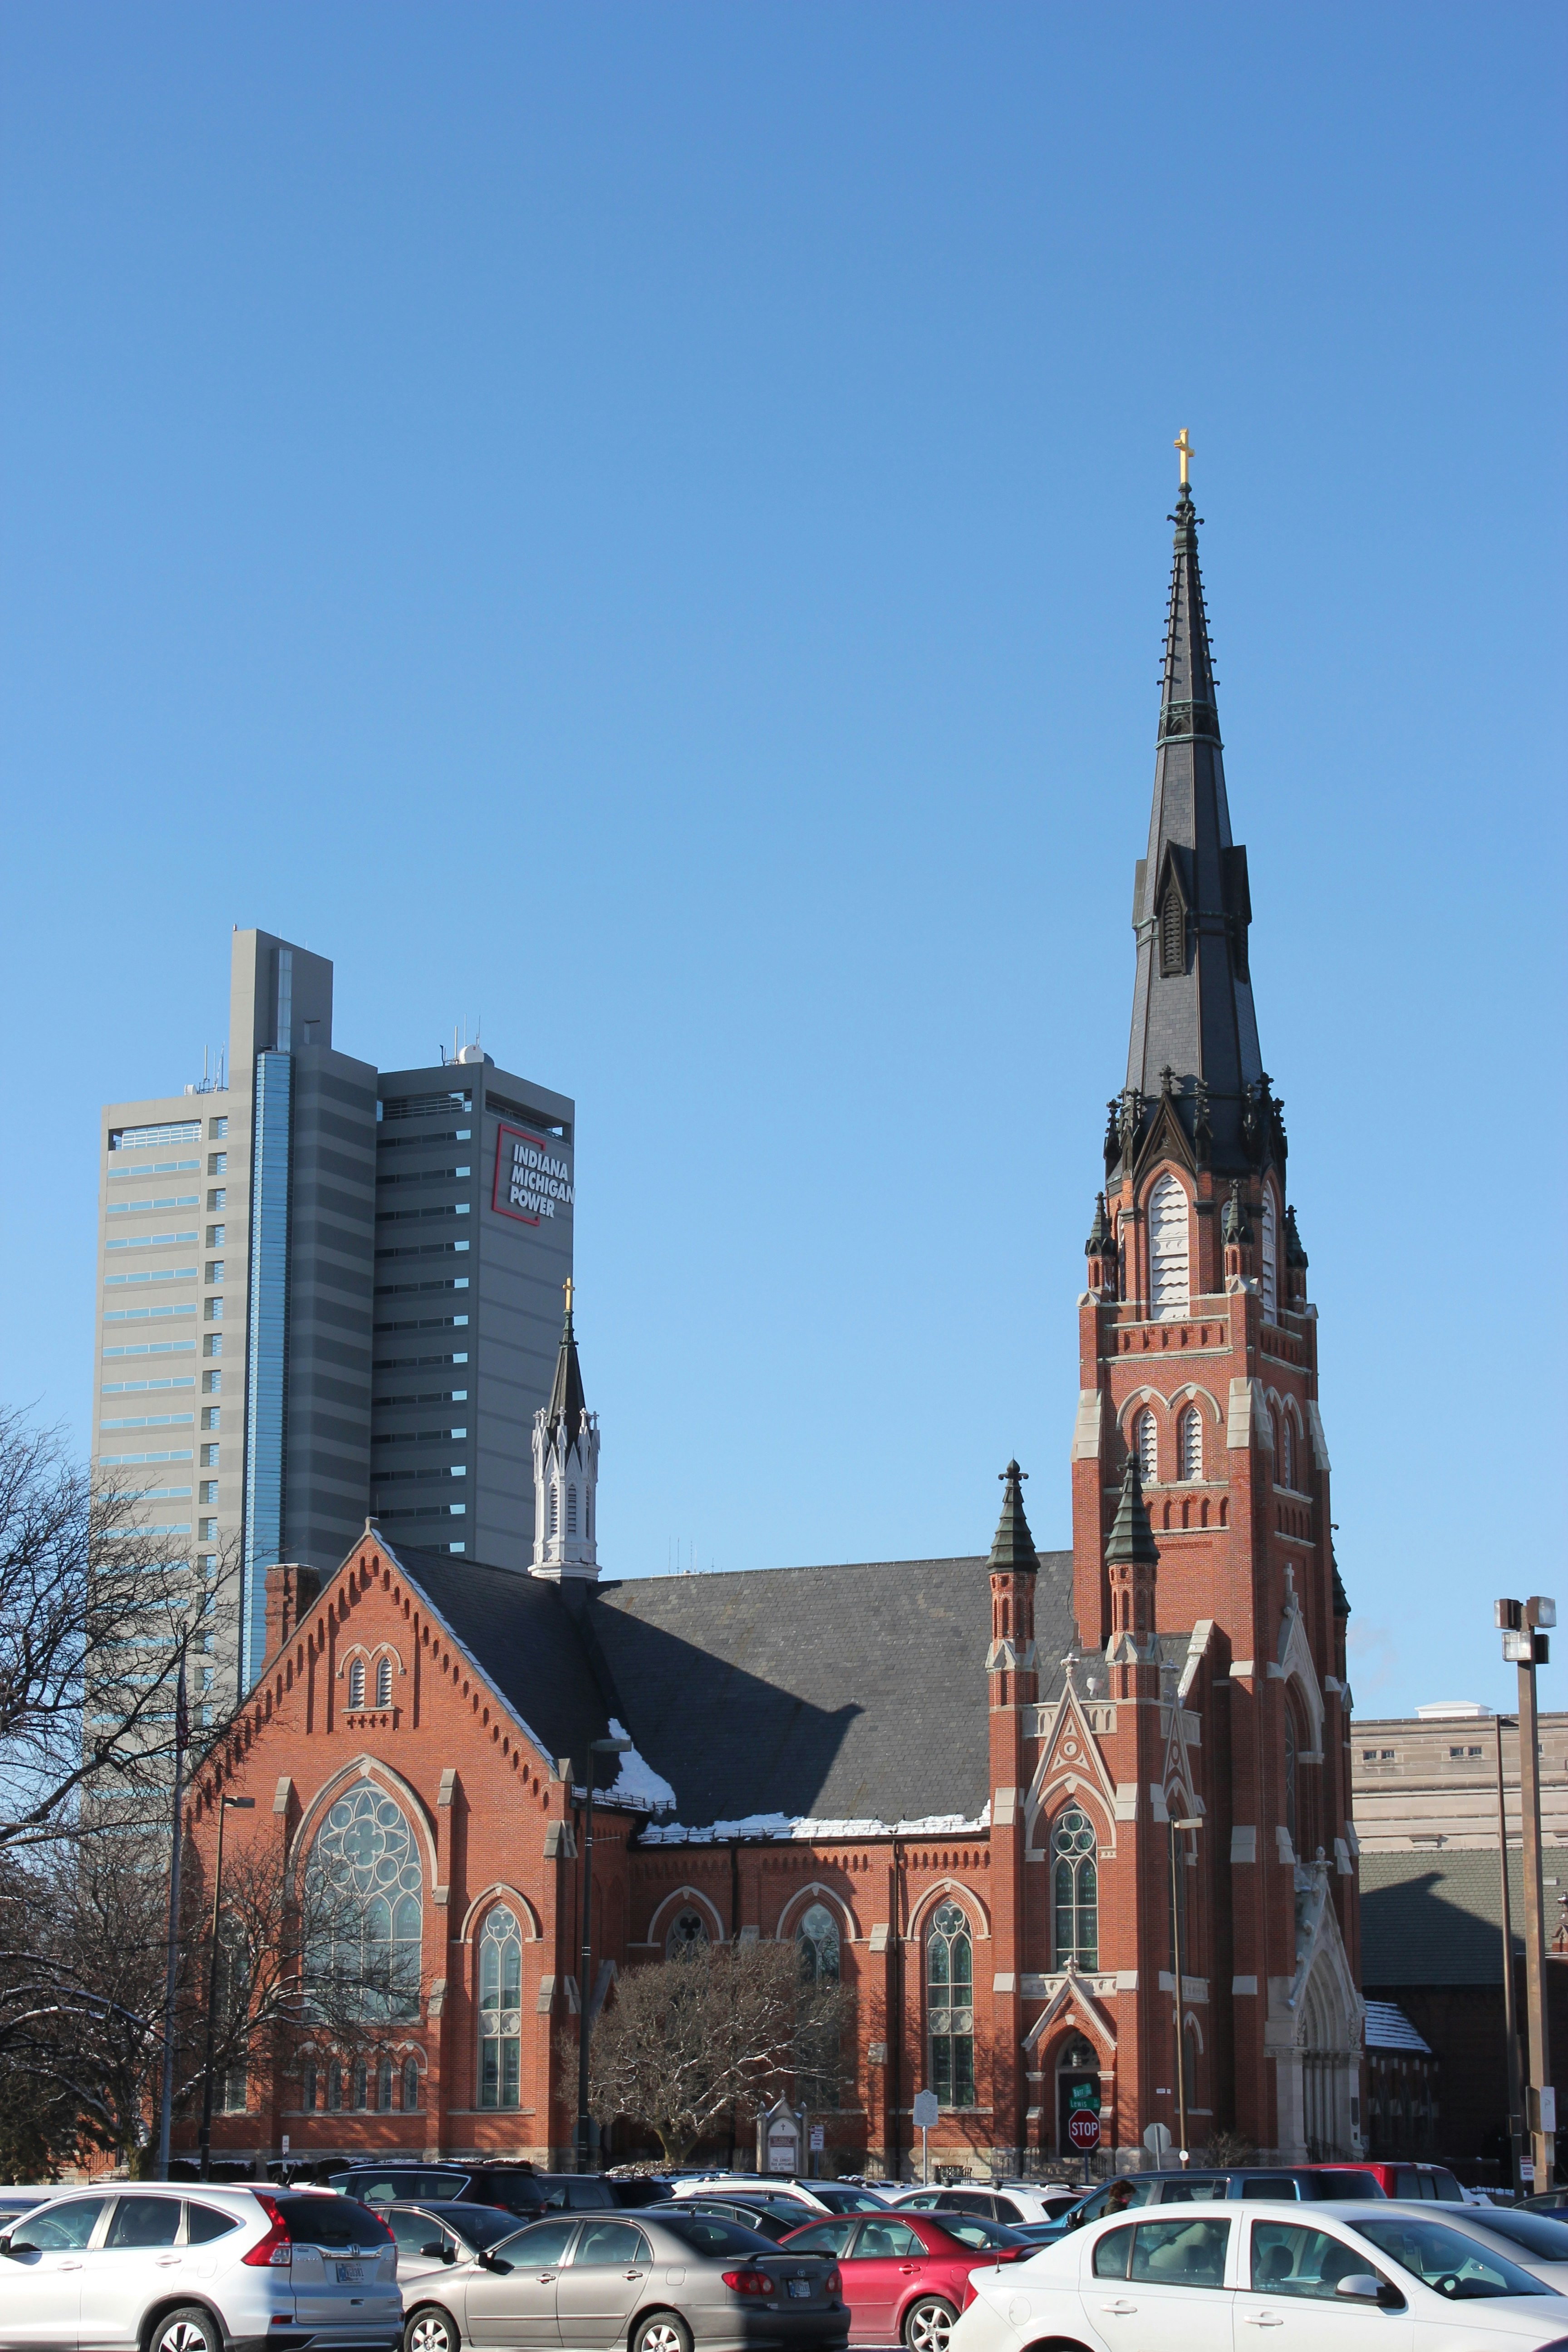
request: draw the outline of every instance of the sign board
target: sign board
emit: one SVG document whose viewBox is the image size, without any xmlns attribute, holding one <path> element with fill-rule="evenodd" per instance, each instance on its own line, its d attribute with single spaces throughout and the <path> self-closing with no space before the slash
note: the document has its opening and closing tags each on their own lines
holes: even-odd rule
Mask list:
<svg viewBox="0 0 1568 2352">
<path fill-rule="evenodd" d="M 1147 2127 L 1142 2136 L 1144 2146 L 1158 2157 L 1163 2155 L 1172 2146 L 1172 2135 L 1170 2129 L 1161 2122 L 1155 2122 Z"/>
<path fill-rule="evenodd" d="M 1068 2120 L 1068 2137 L 1074 2151 L 1088 2154 L 1099 2147 L 1101 2131 L 1099 2112 L 1084 2107 L 1072 2109 Z"/>
<path fill-rule="evenodd" d="M 539 1135 L 504 1123 L 499 1129 L 492 1206 L 500 1213 L 537 1226 L 543 1219 L 570 1214 L 574 1196 L 571 1172 L 560 1139 Z"/>
<path fill-rule="evenodd" d="M 812 2153 L 825 2152 L 825 2126 L 821 2125 L 810 2126 L 809 2135 L 809 2148 Z"/>
<path fill-rule="evenodd" d="M 928 2090 L 916 2094 L 913 2103 L 912 2121 L 917 2128 L 925 2129 L 935 2127 L 939 2122 L 940 2109 L 937 2095 Z"/>
<path fill-rule="evenodd" d="M 1521 2161 L 1519 2168 L 1521 2182 L 1528 2182 L 1533 2184 L 1534 2177 L 1534 2167 L 1532 2161 Z"/>
</svg>

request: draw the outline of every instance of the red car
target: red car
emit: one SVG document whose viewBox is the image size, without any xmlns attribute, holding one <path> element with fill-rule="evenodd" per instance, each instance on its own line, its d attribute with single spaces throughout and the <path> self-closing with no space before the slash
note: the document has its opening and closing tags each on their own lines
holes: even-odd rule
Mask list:
<svg viewBox="0 0 1568 2352">
<path fill-rule="evenodd" d="M 953 2321 L 973 2298 L 971 2273 L 1033 2252 L 1035 2249 L 1002 2224 L 965 2213 L 889 2213 L 834 2217 L 795 2231 L 781 2242 L 784 2249 L 837 2254 L 850 2315 L 850 2344 L 881 2346 L 901 2343 L 910 2352 L 946 2352 Z"/>
</svg>

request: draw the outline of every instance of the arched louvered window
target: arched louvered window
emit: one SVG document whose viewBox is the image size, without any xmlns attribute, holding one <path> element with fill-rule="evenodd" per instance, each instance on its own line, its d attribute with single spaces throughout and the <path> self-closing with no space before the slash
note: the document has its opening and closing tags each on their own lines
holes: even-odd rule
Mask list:
<svg viewBox="0 0 1568 2352">
<path fill-rule="evenodd" d="M 1178 1425 L 1179 1475 L 1183 1481 L 1199 1481 L 1204 1476 L 1203 1422 L 1200 1409 L 1194 1404 L 1189 1404 L 1181 1414 Z"/>
<path fill-rule="evenodd" d="M 1098 1970 L 1098 1886 L 1095 1832 L 1080 1807 L 1071 1806 L 1058 1817 L 1052 1836 L 1054 1916 L 1054 1966 L 1058 1971 L 1072 1964 L 1087 1971 Z"/>
<path fill-rule="evenodd" d="M 1282 1408 L 1279 1417 L 1279 1448 L 1277 1461 L 1277 1482 L 1283 1487 L 1295 1488 L 1295 1454 L 1294 1435 L 1290 1413 Z"/>
<path fill-rule="evenodd" d="M 356 1711 L 363 1708 L 365 1701 L 365 1669 L 363 1660 L 357 1658 L 351 1663 L 348 1680 L 348 1704 L 350 1710 Z"/>
<path fill-rule="evenodd" d="M 1162 977 L 1178 977 L 1184 971 L 1186 963 L 1184 912 L 1179 890 L 1173 879 L 1168 885 L 1160 911 L 1160 961 Z"/>
<path fill-rule="evenodd" d="M 560 1496 L 558 1487 L 552 1481 L 549 1492 L 548 1515 L 548 1532 L 551 1537 L 555 1537 L 559 1531 Z"/>
<path fill-rule="evenodd" d="M 1152 1311 L 1154 1319 L 1174 1319 L 1185 1315 L 1189 1303 L 1189 1216 L 1186 1192 L 1173 1174 L 1162 1174 L 1149 1199 L 1148 1215 L 1150 1243 Z"/>
<path fill-rule="evenodd" d="M 1262 1242 L 1260 1273 L 1262 1302 L 1265 1317 L 1272 1320 L 1278 1314 L 1278 1254 L 1279 1237 L 1277 1208 L 1272 1186 L 1265 1182 L 1262 1192 Z"/>
<path fill-rule="evenodd" d="M 1155 1418 L 1152 1409 L 1144 1408 L 1135 1415 L 1133 1426 L 1133 1448 L 1137 1455 L 1141 1478 L 1145 1483 L 1155 1483 L 1158 1477 L 1158 1437 Z"/>
<path fill-rule="evenodd" d="M 377 1663 L 376 1676 L 376 1706 L 384 1709 L 391 1706 L 393 1695 L 393 1665 L 390 1658 L 384 1656 Z"/>
<path fill-rule="evenodd" d="M 942 2107 L 966 2107 L 975 2105 L 973 1944 L 966 1916 L 959 1906 L 948 1900 L 937 1907 L 927 1940 L 927 1988 L 930 2063 L 928 2082 Z"/>
<path fill-rule="evenodd" d="M 402 2105 L 405 2112 L 417 2112 L 419 2105 L 419 2074 L 417 2058 L 411 2054 L 405 2061 L 402 2072 Z"/>
<path fill-rule="evenodd" d="M 516 2108 L 520 2098 L 521 1938 L 516 1916 L 504 1906 L 492 1909 L 486 1917 L 479 1941 L 479 2105 L 483 2108 Z"/>
<path fill-rule="evenodd" d="M 566 1502 L 566 1532 L 570 1537 L 577 1534 L 577 1512 L 578 1492 L 574 1482 L 568 1486 Z"/>
</svg>

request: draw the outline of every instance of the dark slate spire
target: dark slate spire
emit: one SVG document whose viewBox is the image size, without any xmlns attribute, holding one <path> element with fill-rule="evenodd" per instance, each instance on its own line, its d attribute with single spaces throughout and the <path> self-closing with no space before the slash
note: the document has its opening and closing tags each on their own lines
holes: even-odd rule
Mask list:
<svg viewBox="0 0 1568 2352">
<path fill-rule="evenodd" d="M 1132 919 L 1139 945 L 1126 1087 L 1143 1098 L 1158 1098 L 1163 1085 L 1180 1102 L 1183 1123 L 1198 1153 L 1218 1169 L 1245 1167 L 1257 1159 L 1244 1145 L 1241 1129 L 1245 1092 L 1263 1080 L 1247 961 L 1248 892 L 1245 850 L 1232 843 L 1197 539 L 1198 518 L 1184 478 L 1178 497 L 1152 807 L 1147 855 L 1138 865 Z"/>
<path fill-rule="evenodd" d="M 1121 1492 L 1105 1555 L 1106 1564 L 1157 1565 L 1158 1551 L 1142 1496 L 1137 1454 L 1130 1452 L 1124 1473 Z"/>
<path fill-rule="evenodd" d="M 563 1427 L 568 1448 L 574 1444 L 580 1434 L 586 1402 L 574 1329 L 572 1306 L 572 1284 L 568 1280 L 563 1326 L 552 1391 L 546 1410 L 545 1431 L 552 1444 Z"/>
<path fill-rule="evenodd" d="M 1026 1570 L 1037 1573 L 1039 1558 L 1026 1520 L 1020 1482 L 1027 1475 L 1013 1459 L 1000 1475 L 1005 1483 L 1004 1503 L 988 1564 L 991 1573 Z"/>
</svg>

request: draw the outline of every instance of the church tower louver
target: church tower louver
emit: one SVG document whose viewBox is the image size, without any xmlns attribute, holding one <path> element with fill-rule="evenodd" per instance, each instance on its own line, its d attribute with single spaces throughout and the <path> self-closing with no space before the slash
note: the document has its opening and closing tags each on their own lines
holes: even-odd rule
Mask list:
<svg viewBox="0 0 1568 2352">
<path fill-rule="evenodd" d="M 1100 2067 L 1120 2146 L 1135 2145 L 1151 2120 L 1174 2128 L 1176 2016 L 1182 2016 L 1193 2145 L 1226 2124 L 1285 2160 L 1356 2153 L 1362 2145 L 1356 1844 L 1351 1821 L 1345 1600 L 1332 1557 L 1327 1449 L 1319 1411 L 1316 1318 L 1288 1192 L 1285 1120 L 1259 1051 L 1247 946 L 1251 913 L 1246 851 L 1232 839 L 1193 499 L 1183 450 L 1150 834 L 1134 881 L 1135 983 L 1126 1083 L 1109 1107 L 1104 1179 L 1086 1246 L 1089 1285 L 1080 1301 L 1080 1394 L 1073 1452 L 1075 1614 L 1083 1645 L 1059 1707 L 1079 1709 L 1114 1786 L 1114 1822 L 1100 1824 Z M 1184 1913 L 1180 1998 L 1172 1975 L 1172 1884 Z"/>
</svg>

